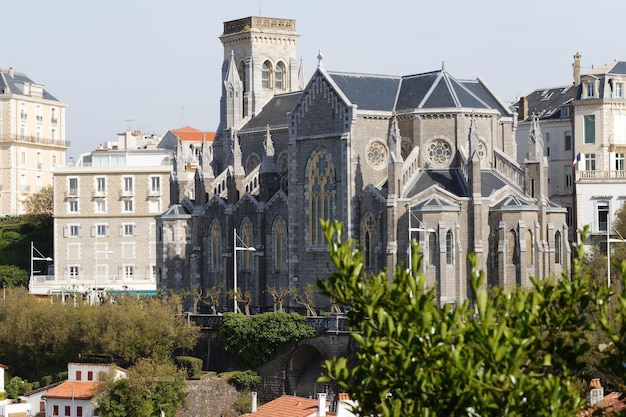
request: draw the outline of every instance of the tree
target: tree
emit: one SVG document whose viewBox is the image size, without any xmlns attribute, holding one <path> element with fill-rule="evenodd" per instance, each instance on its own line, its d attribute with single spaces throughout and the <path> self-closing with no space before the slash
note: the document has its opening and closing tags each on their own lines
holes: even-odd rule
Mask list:
<svg viewBox="0 0 626 417">
<path fill-rule="evenodd" d="M 304 288 L 300 289 L 296 286 L 292 287 L 291 292 L 293 294 L 294 300 L 296 303 L 305 307 L 307 316 L 317 317 L 317 313 L 314 309 L 313 297 L 315 293 L 316 289 L 315 284 L 307 284 Z"/>
<path fill-rule="evenodd" d="M 288 296 L 290 292 L 289 288 L 268 286 L 267 291 L 273 299 L 273 312 L 278 310 L 282 311 L 283 309 L 284 299 Z"/>
<path fill-rule="evenodd" d="M 282 311 L 276 311 L 249 316 L 232 313 L 225 313 L 223 322 L 219 331 L 224 337 L 224 348 L 240 366 L 250 369 L 263 364 L 298 341 L 315 335 L 315 329 L 306 323 L 306 318 L 296 313 L 289 314 Z"/>
<path fill-rule="evenodd" d="M 24 203 L 26 214 L 39 218 L 41 220 L 51 220 L 53 215 L 53 202 L 54 198 L 52 185 L 48 185 L 38 192 L 28 196 Z"/>
<path fill-rule="evenodd" d="M 438 415 L 455 416 L 502 415 L 571 416 L 580 411 L 583 401 L 575 384 L 575 371 L 578 359 L 592 347 L 586 342 L 584 330 L 591 327 L 580 315 L 598 299 L 593 282 L 581 275 L 582 248 L 578 248 L 574 277 L 534 279 L 532 289 L 493 290 L 491 297 L 484 283 L 484 273 L 475 270 L 476 258 L 469 256 L 473 305 L 468 301 L 452 306 L 438 307 L 434 288 L 427 287 L 425 275 L 418 272 L 422 258 L 414 241 L 412 245 L 412 263 L 408 269 L 398 268 L 390 283 L 385 272 L 370 276 L 365 274 L 362 256 L 355 242 L 350 239 L 343 241 L 341 223 L 322 222 L 335 270 L 328 279 L 317 282 L 321 292 L 350 307 L 346 320 L 357 345 L 356 364 L 350 368 L 345 357 L 324 363 L 326 374 L 319 382 L 334 382 L 349 392 L 358 405 L 356 411 L 359 416 Z"/>
<path fill-rule="evenodd" d="M 182 405 L 186 398 L 185 381 L 186 372 L 169 363 L 161 363 L 148 360 L 141 360 L 129 370 L 126 378 L 114 380 L 110 374 L 105 378 L 100 389 L 96 395 L 96 400 L 99 404 L 96 409 L 96 413 L 102 417 L 111 417 L 134 416 L 138 417 L 161 416 L 161 410 L 165 416 L 174 416 L 178 408 Z"/>
<path fill-rule="evenodd" d="M 29 281 L 29 276 L 27 271 L 14 265 L 0 265 L 0 287 L 3 288 L 8 287 L 27 286 Z"/>
<path fill-rule="evenodd" d="M 202 302 L 210 306 L 213 315 L 217 315 L 217 309 L 219 306 L 219 302 L 224 286 L 223 282 L 215 286 L 207 289 L 206 290 L 206 300 Z"/>
</svg>

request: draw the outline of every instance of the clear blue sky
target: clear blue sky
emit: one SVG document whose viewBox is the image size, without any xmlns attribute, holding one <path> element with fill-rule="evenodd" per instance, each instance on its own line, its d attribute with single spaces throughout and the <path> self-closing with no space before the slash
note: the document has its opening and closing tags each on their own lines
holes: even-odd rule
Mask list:
<svg viewBox="0 0 626 417">
<path fill-rule="evenodd" d="M 535 0 L 512 2 L 497 0 L 455 1 L 395 0 L 378 1 L 216 0 L 2 0 L 0 31 L 0 67 L 24 72 L 68 105 L 66 117 L 67 137 L 72 143 L 68 156 L 77 156 L 108 140 L 116 140 L 116 134 L 129 127 L 158 135 L 186 124 L 202 130 L 215 130 L 218 124 L 221 87 L 222 46 L 219 40 L 224 21 L 255 15 L 296 19 L 299 34 L 298 53 L 304 60 L 307 76 L 311 77 L 316 67 L 318 50 L 323 51 L 325 68 L 331 70 L 396 75 L 414 74 L 439 69 L 444 60 L 446 70 L 459 79 L 482 77 L 501 99 L 507 101 L 541 87 L 566 85 L 572 82 L 572 63 L 574 52 L 581 52 L 583 71 L 619 59 L 626 60 L 626 53 L 619 46 L 626 37 L 623 20 L 626 15 L 626 2 L 622 0 L 570 1 Z"/>
</svg>

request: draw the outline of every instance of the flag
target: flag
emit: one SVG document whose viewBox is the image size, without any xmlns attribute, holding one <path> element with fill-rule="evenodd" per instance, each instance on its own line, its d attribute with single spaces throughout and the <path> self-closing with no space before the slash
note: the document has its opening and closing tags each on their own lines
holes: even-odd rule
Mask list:
<svg viewBox="0 0 626 417">
<path fill-rule="evenodd" d="M 582 157 L 582 154 L 579 152 L 574 159 L 572 163 L 572 167 L 575 167 L 580 161 Z"/>
</svg>

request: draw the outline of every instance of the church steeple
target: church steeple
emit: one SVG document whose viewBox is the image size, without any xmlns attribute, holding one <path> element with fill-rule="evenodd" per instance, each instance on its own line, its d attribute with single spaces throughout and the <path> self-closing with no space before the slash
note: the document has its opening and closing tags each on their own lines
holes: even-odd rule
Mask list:
<svg viewBox="0 0 626 417">
<path fill-rule="evenodd" d="M 243 84 L 238 73 L 234 57 L 234 52 L 231 50 L 231 57 L 228 66 L 226 78 L 224 80 L 224 106 L 222 114 L 223 121 L 225 124 L 224 128 L 238 128 L 243 118 Z"/>
</svg>

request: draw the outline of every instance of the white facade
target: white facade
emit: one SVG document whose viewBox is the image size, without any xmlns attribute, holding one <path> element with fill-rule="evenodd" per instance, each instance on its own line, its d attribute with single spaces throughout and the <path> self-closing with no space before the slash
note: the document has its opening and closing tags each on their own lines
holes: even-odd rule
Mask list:
<svg viewBox="0 0 626 417">
<path fill-rule="evenodd" d="M 54 275 L 36 275 L 31 277 L 30 292 L 38 294 L 68 293 L 77 292 L 93 298 L 105 292 L 131 292 L 153 294 L 156 290 L 156 240 L 154 216 L 163 212 L 168 206 L 170 198 L 169 178 L 172 171 L 172 151 L 163 149 L 104 149 L 82 155 L 76 163 L 71 166 L 58 167 L 54 173 Z"/>
<path fill-rule="evenodd" d="M 55 166 L 64 164 L 66 152 L 70 144 L 65 139 L 65 113 L 66 105 L 55 98 L 40 84 L 34 82 L 24 74 L 9 68 L 8 70 L 0 69 L 0 215 L 25 214 L 24 202 L 29 196 L 40 191 L 45 187 L 52 184 L 53 170 Z"/>
</svg>

